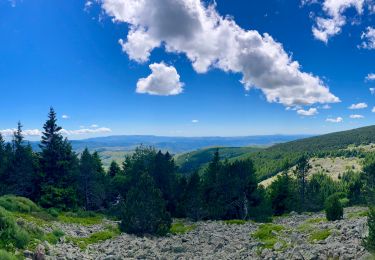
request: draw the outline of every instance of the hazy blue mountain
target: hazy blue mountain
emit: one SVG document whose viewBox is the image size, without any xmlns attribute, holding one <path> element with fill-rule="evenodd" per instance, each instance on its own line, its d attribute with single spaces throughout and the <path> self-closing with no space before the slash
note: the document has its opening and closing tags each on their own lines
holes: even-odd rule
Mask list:
<svg viewBox="0 0 375 260">
<path fill-rule="evenodd" d="M 112 136 L 92 138 L 80 140 L 70 140 L 75 151 L 80 151 L 87 147 L 89 150 L 106 151 L 130 151 L 142 144 L 148 146 L 154 146 L 155 148 L 170 152 L 175 154 L 192 151 L 203 148 L 217 146 L 237 147 L 250 146 L 268 146 L 273 144 L 286 142 L 306 137 L 308 135 L 264 135 L 254 136 L 232 137 L 172 137 L 164 136 L 142 135 L 120 135 L 116 136 Z M 38 150 L 38 142 L 32 142 L 32 145 L 35 150 Z"/>
</svg>

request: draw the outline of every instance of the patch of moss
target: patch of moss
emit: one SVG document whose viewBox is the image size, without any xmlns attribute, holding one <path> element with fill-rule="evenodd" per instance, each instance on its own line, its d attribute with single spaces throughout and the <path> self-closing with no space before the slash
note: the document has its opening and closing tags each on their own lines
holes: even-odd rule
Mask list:
<svg viewBox="0 0 375 260">
<path fill-rule="evenodd" d="M 263 248 L 273 248 L 273 247 L 278 241 L 283 243 L 284 245 L 284 241 L 278 239 L 277 234 L 278 233 L 285 229 L 283 226 L 270 223 L 266 223 L 268 224 L 263 224 L 259 226 L 258 230 L 254 233 L 252 235 L 253 238 L 257 239 L 261 242 L 263 243 Z"/>
<path fill-rule="evenodd" d="M 112 227 L 105 230 L 91 234 L 89 237 L 68 237 L 67 240 L 72 242 L 79 247 L 80 247 L 81 251 L 86 249 L 88 245 L 93 244 L 110 239 L 117 237 L 120 233 L 120 231 L 118 227 Z"/>
<path fill-rule="evenodd" d="M 191 231 L 195 229 L 196 227 L 196 225 L 185 225 L 184 223 L 180 222 L 175 222 L 177 223 L 172 223 L 170 230 L 170 233 L 175 234 L 183 234 Z"/>
<path fill-rule="evenodd" d="M 247 223 L 247 221 L 245 220 L 238 219 L 234 219 L 232 220 L 224 220 L 224 223 L 230 225 L 242 225 Z"/>
<path fill-rule="evenodd" d="M 310 241 L 308 242 L 320 241 L 324 240 L 330 236 L 332 232 L 331 231 L 330 229 L 324 229 L 322 230 L 318 230 L 311 233 L 308 240 Z"/>
</svg>

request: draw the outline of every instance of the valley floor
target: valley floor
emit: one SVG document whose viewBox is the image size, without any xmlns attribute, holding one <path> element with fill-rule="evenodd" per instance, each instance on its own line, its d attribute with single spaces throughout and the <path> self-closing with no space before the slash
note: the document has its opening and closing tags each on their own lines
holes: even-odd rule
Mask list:
<svg viewBox="0 0 375 260">
<path fill-rule="evenodd" d="M 192 259 L 367 259 L 371 259 L 371 255 L 361 245 L 362 238 L 367 235 L 366 220 L 366 208 L 357 207 L 345 208 L 344 220 L 327 222 L 323 213 L 312 213 L 300 214 L 292 213 L 288 216 L 276 217 L 272 224 L 261 224 L 250 222 L 243 222 L 227 223 L 220 221 L 207 221 L 195 223 L 187 233 L 172 235 L 165 237 L 140 237 L 124 234 L 118 234 L 98 243 L 90 244 L 84 239 L 101 233 L 112 225 L 116 225 L 115 222 L 106 220 L 102 223 L 90 226 L 55 222 L 54 226 L 64 231 L 65 235 L 55 246 L 44 242 L 47 259 Z M 78 247 L 80 239 L 87 242 L 87 246 Z M 72 237 L 77 238 L 74 244 L 72 241 Z"/>
</svg>

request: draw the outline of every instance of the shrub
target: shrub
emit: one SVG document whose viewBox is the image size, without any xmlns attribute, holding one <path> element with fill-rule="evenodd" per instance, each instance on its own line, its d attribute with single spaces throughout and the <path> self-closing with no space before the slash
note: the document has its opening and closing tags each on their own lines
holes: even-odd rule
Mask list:
<svg viewBox="0 0 375 260">
<path fill-rule="evenodd" d="M 327 220 L 332 221 L 338 220 L 343 218 L 343 207 L 341 203 L 340 202 L 340 195 L 336 193 L 328 197 L 325 203 L 325 208 L 326 216 Z"/>
<path fill-rule="evenodd" d="M 51 215 L 52 217 L 57 218 L 59 215 L 59 210 L 55 208 L 49 208 L 47 211 L 47 213 Z"/>
<path fill-rule="evenodd" d="M 12 254 L 4 250 L 0 249 L 0 259 L 3 260 L 18 260 L 18 258 Z"/>
<path fill-rule="evenodd" d="M 277 234 L 279 232 L 283 230 L 284 228 L 283 226 L 270 223 L 266 224 L 263 224 L 259 226 L 258 230 L 254 233 L 251 236 L 259 240 L 263 243 L 265 248 L 272 248 L 277 241 L 278 241 Z"/>
<path fill-rule="evenodd" d="M 28 199 L 23 197 L 20 197 L 12 195 L 6 195 L 0 197 L 0 206 L 1 206 L 7 210 L 13 212 L 18 212 L 25 213 L 36 212 L 41 211 L 40 207 L 38 207 L 35 203 Z"/>
<path fill-rule="evenodd" d="M 368 237 L 364 239 L 364 244 L 368 251 L 373 252 L 375 252 L 375 207 L 371 207 L 368 213 L 367 222 L 369 230 L 369 232 Z"/>
<path fill-rule="evenodd" d="M 57 244 L 60 238 L 64 236 L 64 232 L 63 231 L 59 229 L 57 229 L 53 230 L 50 234 L 49 232 L 46 236 L 45 234 L 45 241 L 46 239 L 49 243 L 53 244 Z"/>
<path fill-rule="evenodd" d="M 4 208 L 0 207 L 0 248 L 13 249 L 13 247 L 20 248 L 25 248 L 30 241 L 30 237 L 26 230 L 19 227 L 16 222 L 14 217 L 7 211 Z"/>
<path fill-rule="evenodd" d="M 224 220 L 224 223 L 230 225 L 242 225 L 247 223 L 247 221 L 245 220 L 238 219 L 234 219 L 232 220 Z"/>
<path fill-rule="evenodd" d="M 147 174 L 145 173 L 139 176 L 138 176 L 134 186 L 128 191 L 125 203 L 123 207 L 120 227 L 122 231 L 139 235 L 147 234 L 164 235 L 169 232 L 171 224 L 171 219 L 169 214 L 165 208 L 165 203 L 162 198 L 160 190 L 156 188 L 152 178 Z"/>
<path fill-rule="evenodd" d="M 183 234 L 191 231 L 195 229 L 197 227 L 194 225 L 185 225 L 185 224 L 181 222 L 177 222 L 172 224 L 170 231 L 173 234 Z"/>
</svg>

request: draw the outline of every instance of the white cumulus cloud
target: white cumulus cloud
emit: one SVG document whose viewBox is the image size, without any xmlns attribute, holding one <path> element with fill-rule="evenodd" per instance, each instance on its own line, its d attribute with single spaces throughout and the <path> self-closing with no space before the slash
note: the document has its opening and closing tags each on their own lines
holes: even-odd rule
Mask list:
<svg viewBox="0 0 375 260">
<path fill-rule="evenodd" d="M 315 38 L 322 41 L 326 43 L 328 42 L 329 38 L 341 33 L 343 27 L 347 22 L 347 17 L 345 16 L 345 12 L 352 7 L 358 15 L 362 15 L 364 10 L 364 6 L 368 3 L 363 0 L 323 0 L 322 7 L 325 17 L 319 16 L 315 18 L 315 24 L 312 29 L 313 34 Z M 303 4 L 306 0 L 302 0 Z"/>
<path fill-rule="evenodd" d="M 129 58 L 138 62 L 146 62 L 154 48 L 163 46 L 167 52 L 185 54 L 192 64 L 196 72 L 203 73 L 214 67 L 224 71 L 242 74 L 242 83 L 246 89 L 257 88 L 263 92 L 268 102 L 277 102 L 289 106 L 340 102 L 339 98 L 333 95 L 328 88 L 319 77 L 302 71 L 299 63 L 292 60 L 291 56 L 286 52 L 281 44 L 277 42 L 267 33 L 261 34 L 255 30 L 246 30 L 240 27 L 232 18 L 221 16 L 216 10 L 215 4 L 207 5 L 200 0 L 101 0 L 102 7 L 106 13 L 112 17 L 115 22 L 123 22 L 129 25 L 129 31 L 126 38 L 119 41 L 124 52 L 128 54 Z M 140 91 L 148 93 L 159 93 L 159 88 L 147 88 L 148 84 L 140 84 Z M 173 93 L 180 92 L 181 88 L 173 88 Z M 162 93 L 170 93 L 168 89 Z"/>
<path fill-rule="evenodd" d="M 367 27 L 366 31 L 362 33 L 361 38 L 363 41 L 360 46 L 362 48 L 372 50 L 370 49 L 375 49 L 375 28 L 371 27 Z M 375 79 L 375 74 L 374 77 Z"/>
<path fill-rule="evenodd" d="M 369 106 L 365 103 L 356 103 L 358 104 L 353 104 L 347 108 L 354 110 L 355 109 L 363 109 L 368 107 Z"/>
<path fill-rule="evenodd" d="M 318 114 L 318 110 L 315 108 L 311 108 L 307 110 L 305 110 L 301 109 L 297 110 L 297 114 L 304 116 L 312 116 Z"/>
<path fill-rule="evenodd" d="M 352 114 L 351 116 L 350 114 L 350 118 L 355 119 L 361 119 L 365 117 L 362 115 L 356 114 Z"/>
<path fill-rule="evenodd" d="M 41 136 L 42 134 L 42 132 L 38 129 L 28 129 L 26 130 L 22 130 L 22 134 L 27 137 L 28 136 Z M 17 129 L 3 129 L 5 130 L 0 130 L 0 134 L 7 137 L 10 136 L 12 136 L 15 131 L 17 131 Z"/>
<path fill-rule="evenodd" d="M 367 81 L 371 81 L 375 80 L 375 73 L 370 73 L 366 76 L 365 80 Z"/>
<path fill-rule="evenodd" d="M 180 77 L 176 70 L 173 66 L 168 66 L 163 63 L 154 63 L 149 65 L 152 72 L 148 77 L 139 79 L 137 83 L 136 92 L 139 93 L 147 93 L 153 95 L 161 95 L 165 96 L 172 95 L 178 95 L 183 91 L 183 87 L 184 83 L 180 82 Z"/>
<path fill-rule="evenodd" d="M 63 116 L 62 114 L 62 118 L 65 119 L 69 119 L 70 117 L 69 116 L 64 114 Z"/>
<path fill-rule="evenodd" d="M 338 117 L 336 118 L 327 118 L 326 121 L 328 122 L 335 123 L 339 123 L 343 122 L 343 118 L 342 117 Z"/>
<path fill-rule="evenodd" d="M 99 128 L 92 129 L 86 128 L 75 130 L 71 130 L 63 129 L 59 132 L 62 134 L 67 135 L 74 135 L 91 134 L 96 134 L 109 133 L 113 131 L 109 128 L 103 127 Z"/>
</svg>

